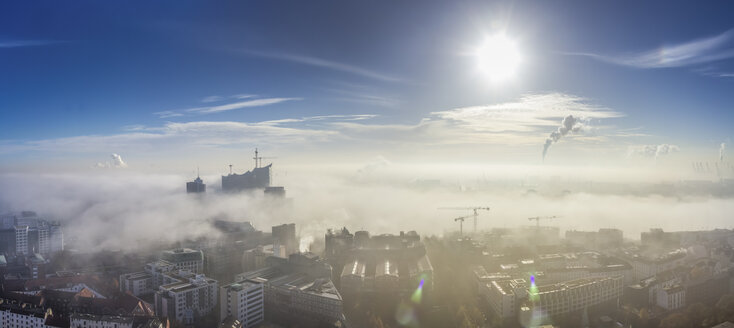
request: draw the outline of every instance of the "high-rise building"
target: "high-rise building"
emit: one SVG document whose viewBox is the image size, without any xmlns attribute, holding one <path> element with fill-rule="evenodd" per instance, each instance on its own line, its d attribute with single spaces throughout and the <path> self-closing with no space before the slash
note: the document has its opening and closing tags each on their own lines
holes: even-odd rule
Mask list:
<svg viewBox="0 0 734 328">
<path fill-rule="evenodd" d="M 273 243 L 285 248 L 285 252 L 286 256 L 299 252 L 299 242 L 296 236 L 296 228 L 294 223 L 290 223 L 272 227 L 272 231 Z"/>
<path fill-rule="evenodd" d="M 29 226 L 15 226 L 15 239 L 16 243 L 15 244 L 16 254 L 21 255 L 26 255 L 30 253 L 28 245 L 28 238 Z"/>
<path fill-rule="evenodd" d="M 263 284 L 262 280 L 245 279 L 221 287 L 220 292 L 220 323 L 224 323 L 229 319 L 236 319 L 246 328 L 252 327 L 260 323 L 264 320 L 265 310 L 265 300 Z"/>
<path fill-rule="evenodd" d="M 35 253 L 39 253 L 45 256 L 51 255 L 63 250 L 63 234 L 59 224 L 46 221 L 39 217 L 35 212 L 28 211 L 24 211 L 19 213 L 13 213 L 5 214 L 0 217 L 0 252 L 4 252 L 23 256 Z"/>
<path fill-rule="evenodd" d="M 198 175 L 195 180 L 191 182 L 187 182 L 186 185 L 187 193 L 202 193 L 206 192 L 206 184 L 204 184 L 202 180 Z"/>
</svg>

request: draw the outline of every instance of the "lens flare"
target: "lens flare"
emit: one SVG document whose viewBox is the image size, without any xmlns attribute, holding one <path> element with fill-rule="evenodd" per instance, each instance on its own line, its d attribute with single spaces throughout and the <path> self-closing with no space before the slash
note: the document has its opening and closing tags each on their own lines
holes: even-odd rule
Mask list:
<svg viewBox="0 0 734 328">
<path fill-rule="evenodd" d="M 396 320 L 400 325 L 404 326 L 417 327 L 419 326 L 417 316 L 414 307 L 410 303 L 402 302 L 398 306 L 396 313 Z"/>
<path fill-rule="evenodd" d="M 538 289 L 535 283 L 535 279 L 534 275 L 530 275 L 530 280 L 531 284 L 529 290 L 529 294 L 528 296 L 530 301 L 534 303 L 538 300 L 539 300 Z"/>
<path fill-rule="evenodd" d="M 416 304 L 420 304 L 422 300 L 422 291 L 424 283 L 424 279 L 421 279 L 421 280 L 418 287 L 414 292 L 411 297 L 411 301 Z"/>
</svg>

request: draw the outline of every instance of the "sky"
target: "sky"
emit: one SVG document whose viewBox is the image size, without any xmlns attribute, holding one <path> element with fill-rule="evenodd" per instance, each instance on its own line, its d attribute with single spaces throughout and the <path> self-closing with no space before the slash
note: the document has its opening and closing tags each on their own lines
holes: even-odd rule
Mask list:
<svg viewBox="0 0 734 328">
<path fill-rule="evenodd" d="M 725 0 L 701 3 L 670 1 L 404 1 L 41 1 L 0 2 L 0 211 L 36 210 L 43 216 L 63 221 L 89 244 L 118 249 L 159 239 L 161 229 L 180 237 L 212 233 L 200 220 L 212 216 L 253 222 L 257 228 L 267 230 L 269 225 L 296 221 L 302 238 L 319 239 L 325 229 L 344 226 L 381 233 L 415 229 L 424 235 L 456 230 L 454 214 L 436 210 L 440 206 L 492 206 L 479 228 L 525 224 L 527 217 L 555 215 L 562 229 L 622 228 L 629 239 L 654 226 L 670 230 L 731 227 L 732 179 L 734 172 L 729 154 L 734 123 L 734 3 Z M 259 194 L 228 196 L 218 193 L 220 175 L 251 169 L 254 148 L 273 166 L 273 184 L 285 186 L 293 205 L 288 213 L 277 211 Z M 209 188 L 204 201 L 188 199 L 182 186 L 199 172 Z"/>
<path fill-rule="evenodd" d="M 0 16 L 0 167 L 10 171 L 64 169 L 115 164 L 114 153 L 133 169 L 189 170 L 199 164 L 209 173 L 224 171 L 231 162 L 243 170 L 250 166 L 253 147 L 260 148 L 265 156 L 277 156 L 282 164 L 332 162 L 368 162 L 381 156 L 395 162 L 494 163 L 524 165 L 627 165 L 632 159 L 652 165 L 660 163 L 657 148 L 672 149 L 680 162 L 717 161 L 722 143 L 731 142 L 734 119 L 734 26 L 730 14 L 734 7 L 729 1 L 713 1 L 704 6 L 689 2 L 465 1 L 292 1 L 244 2 L 167 1 L 155 2 L 80 1 L 72 3 L 44 1 L 2 3 Z M 500 82 L 482 72 L 478 50 L 486 39 L 502 34 L 517 49 L 517 69 Z M 568 114 L 575 117 L 567 133 L 559 133 Z"/>
</svg>

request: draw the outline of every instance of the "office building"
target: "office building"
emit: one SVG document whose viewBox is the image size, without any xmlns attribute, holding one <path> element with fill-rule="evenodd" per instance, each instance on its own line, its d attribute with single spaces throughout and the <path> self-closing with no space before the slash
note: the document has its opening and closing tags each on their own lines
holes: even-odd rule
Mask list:
<svg viewBox="0 0 734 328">
<path fill-rule="evenodd" d="M 527 290 L 528 300 L 521 304 L 519 314 L 520 323 L 527 326 L 531 319 L 546 322 L 554 317 L 568 314 L 610 302 L 616 302 L 621 297 L 624 285 L 622 275 L 617 277 L 589 278 L 574 280 L 561 283 L 534 287 L 530 285 Z"/>
<path fill-rule="evenodd" d="M 206 184 L 204 184 L 202 179 L 198 176 L 197 177 L 194 181 L 186 183 L 186 187 L 187 193 L 202 193 L 206 192 Z"/>
<path fill-rule="evenodd" d="M 493 280 L 483 286 L 483 292 L 491 308 L 498 317 L 504 321 L 516 317 L 516 310 L 520 301 L 526 298 L 528 285 L 526 279 L 508 279 L 506 280 Z"/>
</svg>

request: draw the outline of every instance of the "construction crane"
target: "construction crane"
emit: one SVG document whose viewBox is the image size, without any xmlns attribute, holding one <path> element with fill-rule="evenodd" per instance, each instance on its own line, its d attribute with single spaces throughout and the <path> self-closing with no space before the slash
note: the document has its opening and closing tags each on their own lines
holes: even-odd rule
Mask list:
<svg viewBox="0 0 734 328">
<path fill-rule="evenodd" d="M 463 223 L 465 219 L 470 217 L 472 216 L 464 216 L 460 217 L 454 219 L 455 223 L 456 221 L 460 222 L 460 236 L 463 236 Z"/>
<path fill-rule="evenodd" d="M 491 207 L 442 207 L 438 209 L 451 210 L 472 210 L 473 212 L 473 232 L 476 233 L 477 231 L 477 223 L 478 211 L 481 210 L 485 210 L 489 211 Z"/>
<path fill-rule="evenodd" d="M 557 216 L 544 216 L 540 217 L 531 217 L 527 219 L 530 221 L 535 220 L 536 222 L 536 229 L 539 229 L 539 224 L 540 220 L 547 219 L 553 219 L 560 218 Z"/>
</svg>

